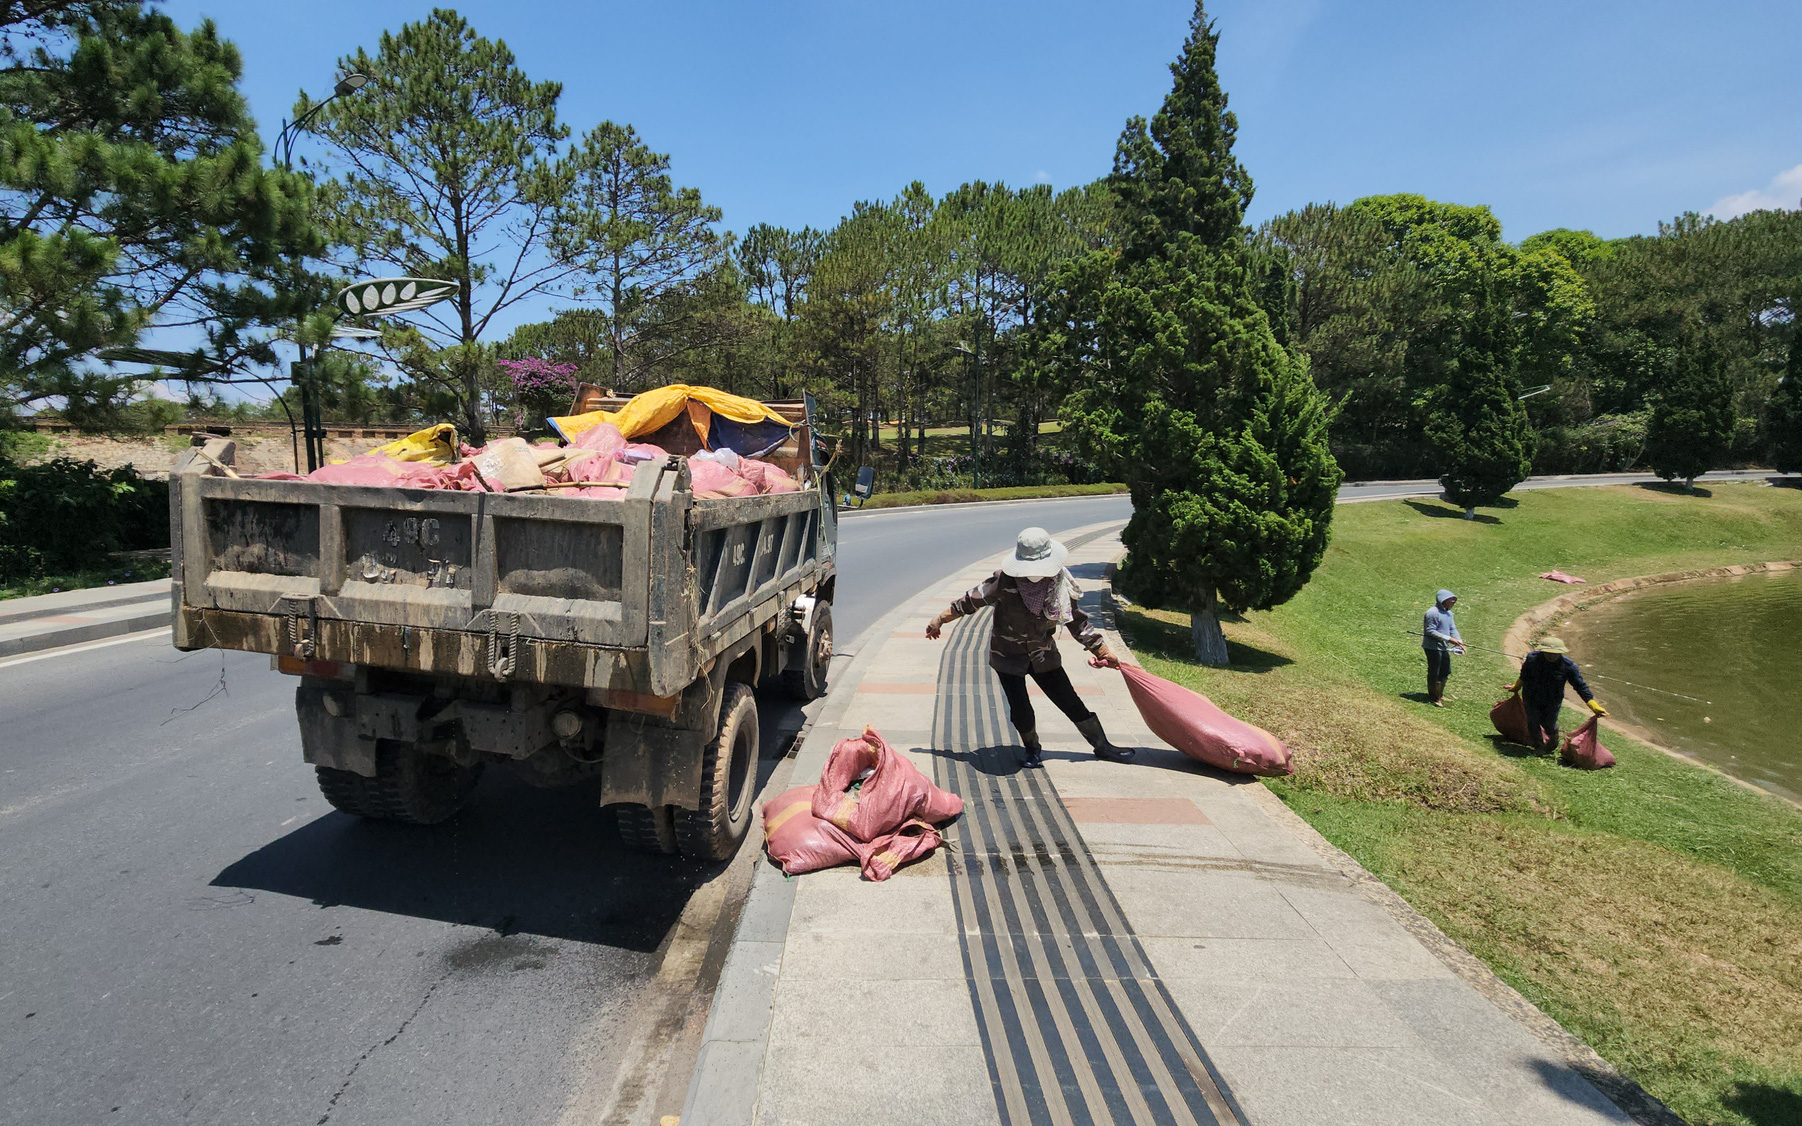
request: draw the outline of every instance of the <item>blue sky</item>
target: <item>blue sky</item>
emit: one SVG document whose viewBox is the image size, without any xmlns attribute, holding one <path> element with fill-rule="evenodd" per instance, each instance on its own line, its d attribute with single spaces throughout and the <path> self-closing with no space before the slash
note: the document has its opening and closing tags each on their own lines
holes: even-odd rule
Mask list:
<svg viewBox="0 0 1802 1126">
<path fill-rule="evenodd" d="M 1242 126 L 1238 151 L 1257 185 L 1254 221 L 1309 202 L 1404 190 L 1494 208 L 1512 240 L 1552 226 L 1588 227 L 1607 237 L 1646 232 L 1682 210 L 1735 210 L 1727 201 L 1799 204 L 1802 183 L 1802 114 L 1795 113 L 1795 46 L 1802 41 L 1802 3 L 1762 0 L 1458 3 L 1445 0 L 1220 0 L 1209 8 L 1222 33 L 1220 71 Z M 741 230 L 755 221 L 830 226 L 855 200 L 890 196 L 916 177 L 937 193 L 974 178 L 1071 186 L 1106 173 L 1123 119 L 1158 106 L 1192 6 L 1185 0 L 976 0 L 599 3 L 475 0 L 457 6 L 481 34 L 507 40 L 530 76 L 564 82 L 562 115 L 577 133 L 606 118 L 629 122 Z M 430 5 L 338 0 L 179 0 L 164 5 L 184 25 L 210 15 L 245 54 L 245 88 L 266 134 L 273 136 L 299 88 L 328 89 L 335 58 L 428 11 Z"/>
<path fill-rule="evenodd" d="M 1256 183 L 1252 222 L 1310 203 L 1402 191 L 1493 208 L 1511 241 L 1554 226 L 1588 228 L 1607 238 L 1655 231 L 1659 221 L 1689 210 L 1721 214 L 1802 203 L 1802 114 L 1795 112 L 1797 43 L 1802 43 L 1802 4 L 1792 0 L 1581 0 L 1480 3 L 1461 0 L 1219 0 L 1208 7 L 1221 32 L 1219 71 L 1241 125 L 1237 151 Z M 891 197 L 916 178 L 937 195 L 973 178 L 1071 187 L 1107 173 L 1124 119 L 1157 110 L 1185 34 L 1193 0 L 910 0 L 665 0 L 655 3 L 470 0 L 456 6 L 482 35 L 506 40 L 531 78 L 564 83 L 561 114 L 576 136 L 606 118 L 629 123 L 740 232 L 755 222 L 829 227 L 858 200 Z M 331 87 L 336 59 L 429 12 L 431 4 L 341 0 L 169 0 L 163 7 L 187 27 L 207 15 L 242 49 L 245 90 L 265 136 L 272 141 L 301 87 L 319 96 Z M 520 308 L 499 330 L 546 315 L 549 305 Z"/>
</svg>

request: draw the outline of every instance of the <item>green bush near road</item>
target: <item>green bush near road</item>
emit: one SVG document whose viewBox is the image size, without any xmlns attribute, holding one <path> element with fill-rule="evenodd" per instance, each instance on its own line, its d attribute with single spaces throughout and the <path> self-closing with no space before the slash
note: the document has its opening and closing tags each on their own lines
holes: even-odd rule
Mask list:
<svg viewBox="0 0 1802 1126">
<path fill-rule="evenodd" d="M 928 490 L 880 494 L 870 498 L 862 507 L 868 509 L 1005 500 L 1053 498 L 1119 494 L 1127 492 L 1127 485 L 1115 483 L 1087 485 L 1061 485 L 968 489 Z"/>
<path fill-rule="evenodd" d="M 1275 732 L 1295 750 L 1297 773 L 1267 783 L 1282 799 L 1534 1002 L 1695 1125 L 1764 1126 L 1790 1120 L 1802 1099 L 1802 811 L 1610 731 L 1606 739 L 1620 766 L 1597 774 L 1566 769 L 1550 758 L 1502 752 L 1491 739 L 1487 711 L 1514 670 L 1502 657 L 1476 652 L 1458 663 L 1445 710 L 1417 703 L 1424 676 L 1415 630 L 1435 588 L 1457 590 L 1461 630 L 1472 643 L 1496 649 L 1518 615 L 1561 592 L 1536 574 L 1553 566 L 1599 582 L 1628 576 L 1802 556 L 1802 490 L 1732 483 L 1693 498 L 1671 490 L 1623 487 L 1528 491 L 1492 522 L 1470 523 L 1442 503 L 1416 500 L 1341 507 L 1328 554 L 1312 583 L 1288 605 L 1226 624 L 1232 665 L 1216 671 L 1192 663 L 1186 616 L 1131 610 L 1121 624 L 1150 670 L 1203 691 L 1224 708 Z"/>
<path fill-rule="evenodd" d="M 59 458 L 26 467 L 0 457 L 0 583 L 13 584 L 54 575 L 109 574 L 108 561 L 113 552 L 168 547 L 168 483 L 143 477 L 131 466 L 102 471 L 95 463 Z"/>
</svg>

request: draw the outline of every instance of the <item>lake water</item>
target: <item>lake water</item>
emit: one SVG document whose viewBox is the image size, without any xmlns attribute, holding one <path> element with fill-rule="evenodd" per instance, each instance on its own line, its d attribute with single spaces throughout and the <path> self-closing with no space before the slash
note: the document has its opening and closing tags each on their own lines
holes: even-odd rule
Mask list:
<svg viewBox="0 0 1802 1126">
<path fill-rule="evenodd" d="M 1617 679 L 1591 679 L 1591 688 L 1616 718 L 1646 730 L 1657 743 L 1693 755 L 1741 778 L 1793 798 L 1802 797 L 1802 570 L 1667 584 L 1636 591 L 1581 612 L 1552 629 L 1568 643 L 1581 669 Z M 1622 680 L 1703 699 L 1706 704 L 1622 684 Z"/>
</svg>

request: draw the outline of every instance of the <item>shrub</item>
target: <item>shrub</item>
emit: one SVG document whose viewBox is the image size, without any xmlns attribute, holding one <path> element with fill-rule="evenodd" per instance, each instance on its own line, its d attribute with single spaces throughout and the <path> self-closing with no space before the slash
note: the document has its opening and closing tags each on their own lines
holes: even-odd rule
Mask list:
<svg viewBox="0 0 1802 1126">
<path fill-rule="evenodd" d="M 0 580 L 30 579 L 52 572 L 81 570 L 98 565 L 113 551 L 168 546 L 167 483 L 145 478 L 129 467 L 103 471 L 94 463 L 57 458 L 29 467 L 0 459 Z"/>
</svg>

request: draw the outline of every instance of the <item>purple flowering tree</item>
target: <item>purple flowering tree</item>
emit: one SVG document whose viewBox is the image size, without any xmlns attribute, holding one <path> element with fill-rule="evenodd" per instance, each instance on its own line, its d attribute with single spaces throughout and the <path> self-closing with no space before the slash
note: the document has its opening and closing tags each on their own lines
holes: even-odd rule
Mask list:
<svg viewBox="0 0 1802 1126">
<path fill-rule="evenodd" d="M 544 419 L 568 411 L 576 386 L 578 369 L 576 364 L 551 362 L 539 357 L 527 357 L 519 360 L 499 360 L 496 364 L 511 380 L 520 415 L 516 422 L 521 428 L 537 427 Z"/>
</svg>

